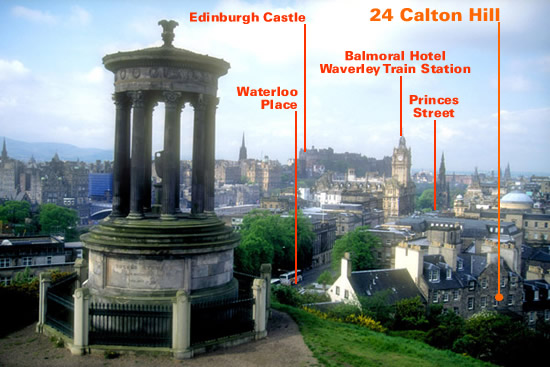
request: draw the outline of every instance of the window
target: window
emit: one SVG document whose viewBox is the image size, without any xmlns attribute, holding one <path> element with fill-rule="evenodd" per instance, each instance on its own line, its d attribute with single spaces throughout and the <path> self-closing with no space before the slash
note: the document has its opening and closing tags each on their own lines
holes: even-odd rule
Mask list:
<svg viewBox="0 0 550 367">
<path fill-rule="evenodd" d="M 545 321 L 546 321 L 550 320 L 550 310 L 548 309 L 547 308 L 544 312 L 544 317 Z"/>
<path fill-rule="evenodd" d="M 446 271 L 446 279 L 449 280 L 452 278 L 452 270 L 451 268 L 447 268 Z"/>
<path fill-rule="evenodd" d="M 538 226 L 538 222 L 535 222 L 534 227 L 537 228 Z"/>
<path fill-rule="evenodd" d="M 493 298 L 493 307 L 495 307 L 499 306 L 500 302 Z"/>
<path fill-rule="evenodd" d="M 534 301 L 539 301 L 539 290 L 535 290 L 534 293 Z"/>
<path fill-rule="evenodd" d="M 485 288 L 483 289 L 487 288 L 488 285 L 487 280 L 488 279 L 485 278 L 481 279 L 481 284 L 482 288 Z"/>
<path fill-rule="evenodd" d="M 512 287 L 516 287 L 517 285 L 517 278 L 516 276 L 512 276 L 510 282 L 510 286 Z"/>
<path fill-rule="evenodd" d="M 545 222 L 544 227 L 544 228 L 548 228 L 548 222 Z"/>
<path fill-rule="evenodd" d="M 511 294 L 509 294 L 507 300 L 507 302 L 508 306 L 514 305 L 513 304 L 513 295 Z"/>
<path fill-rule="evenodd" d="M 52 257 L 50 256 L 49 255 L 46 259 L 46 261 L 48 265 L 52 264 Z"/>
<path fill-rule="evenodd" d="M 4 268 L 9 267 L 11 262 L 10 263 L 10 258 L 0 258 L 0 268 Z"/>
<path fill-rule="evenodd" d="M 471 291 L 475 290 L 475 280 L 474 282 L 473 280 L 469 282 L 469 290 Z"/>
<path fill-rule="evenodd" d="M 463 270 L 463 261 L 462 259 L 458 259 L 457 262 L 457 266 L 458 270 Z"/>
<path fill-rule="evenodd" d="M 453 290 L 453 300 L 458 300 L 459 298 L 459 291 L 457 290 Z"/>
<path fill-rule="evenodd" d="M 449 301 L 449 292 L 444 292 L 443 295 L 443 302 L 445 302 L 445 303 Z"/>
<path fill-rule="evenodd" d="M 336 295 L 340 295 L 340 288 L 338 285 L 336 288 Z"/>
<path fill-rule="evenodd" d="M 538 233 L 534 233 L 533 235 L 533 239 L 538 240 L 538 236 L 539 238 Z"/>
<path fill-rule="evenodd" d="M 528 223 L 529 222 L 525 221 L 525 227 L 528 227 Z"/>
<path fill-rule="evenodd" d="M 480 304 L 481 308 L 486 308 L 487 302 L 487 298 L 488 297 L 484 296 L 482 298 L 481 296 L 481 300 Z"/>
<path fill-rule="evenodd" d="M 459 308 L 457 307 L 453 307 L 453 309 L 454 313 L 458 315 L 459 311 Z"/>
<path fill-rule="evenodd" d="M 430 282 L 439 282 L 439 269 L 433 269 L 429 271 L 429 278 Z"/>
<path fill-rule="evenodd" d="M 6 286 L 10 285 L 11 283 L 11 277 L 0 277 L 0 284 L 2 284 Z"/>
<path fill-rule="evenodd" d="M 506 285 L 505 278 L 502 278 L 501 281 L 501 288 L 505 288 Z"/>
<path fill-rule="evenodd" d="M 438 303 L 438 300 L 439 296 L 437 292 L 434 292 L 433 294 L 433 298 L 432 302 L 434 303 Z"/>
<path fill-rule="evenodd" d="M 530 312 L 529 313 L 529 323 L 534 323 L 535 321 L 535 313 L 536 312 L 532 311 Z"/>
<path fill-rule="evenodd" d="M 22 266 L 28 266 L 32 265 L 32 257 L 23 257 L 21 262 L 22 264 Z"/>
<path fill-rule="evenodd" d="M 345 299 L 348 299 L 349 297 L 349 291 L 347 290 L 346 289 L 344 295 Z"/>
<path fill-rule="evenodd" d="M 469 297 L 468 300 L 468 309 L 470 310 L 474 310 L 474 299 L 473 297 Z"/>
</svg>

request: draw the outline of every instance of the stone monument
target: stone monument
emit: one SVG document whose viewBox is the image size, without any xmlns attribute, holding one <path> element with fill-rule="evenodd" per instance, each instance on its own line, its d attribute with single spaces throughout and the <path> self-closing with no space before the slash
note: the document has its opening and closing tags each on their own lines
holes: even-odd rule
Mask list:
<svg viewBox="0 0 550 367">
<path fill-rule="evenodd" d="M 237 281 L 233 277 L 233 252 L 239 241 L 239 236 L 215 216 L 214 209 L 215 125 L 218 78 L 226 74 L 230 66 L 226 61 L 172 46 L 176 21 L 161 20 L 163 46 L 127 52 L 120 52 L 104 56 L 103 61 L 106 68 L 115 74 L 113 99 L 116 106 L 113 193 L 113 206 L 111 215 L 80 238 L 89 252 L 89 275 L 87 285 L 94 301 L 110 303 L 169 303 L 179 289 L 191 294 L 191 302 L 201 302 L 236 296 L 238 289 Z M 190 213 L 182 213 L 179 208 L 180 168 L 180 113 L 188 103 L 194 110 L 192 165 L 192 207 Z M 157 103 L 165 103 L 164 151 L 156 155 L 156 168 L 161 169 L 162 185 L 160 213 L 152 211 L 151 204 L 152 114 Z"/>
</svg>

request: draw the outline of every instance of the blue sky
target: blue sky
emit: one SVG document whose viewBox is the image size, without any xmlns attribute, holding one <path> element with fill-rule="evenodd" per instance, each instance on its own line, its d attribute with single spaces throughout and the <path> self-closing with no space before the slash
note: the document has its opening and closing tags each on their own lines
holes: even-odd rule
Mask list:
<svg viewBox="0 0 550 367">
<path fill-rule="evenodd" d="M 303 115 L 303 25 L 299 23 L 275 24 L 261 23 L 249 24 L 189 23 L 191 11 L 230 14 L 271 13 L 284 14 L 299 12 L 307 17 L 307 84 L 308 147 L 332 147 L 337 151 L 357 152 L 379 158 L 390 155 L 399 138 L 399 75 L 321 75 L 319 63 L 353 66 L 360 63 L 344 61 L 344 51 L 393 52 L 416 50 L 424 52 L 447 52 L 447 63 L 471 66 L 470 75 L 404 75 L 404 134 L 413 152 L 413 170 L 433 167 L 433 119 L 413 119 L 407 96 L 411 94 L 459 98 L 455 119 L 438 119 L 438 159 L 444 149 L 448 172 L 470 170 L 476 165 L 483 171 L 497 168 L 497 23 L 457 22 L 370 22 L 370 9 L 392 7 L 395 16 L 405 6 L 419 11 L 426 8 L 467 13 L 469 7 L 500 7 L 502 33 L 501 74 L 501 152 L 503 166 L 509 161 L 513 171 L 550 171 L 550 86 L 550 24 L 545 17 L 550 11 L 550 4 L 546 1 L 240 1 L 7 1 L 0 2 L 0 134 L 17 140 L 64 142 L 79 146 L 113 149 L 114 107 L 111 100 L 113 77 L 102 65 L 102 57 L 109 53 L 161 45 L 159 19 L 177 19 L 175 46 L 222 58 L 231 63 L 229 73 L 220 79 L 218 94 L 221 98 L 217 116 L 217 159 L 237 159 L 242 133 L 245 131 L 249 157 L 262 158 L 265 154 L 284 163 L 294 155 L 294 129 L 293 112 L 260 110 L 260 99 L 237 96 L 236 86 L 298 88 L 299 126 Z M 190 159 L 192 111 L 184 108 L 182 123 L 182 158 Z M 154 151 L 162 150 L 163 110 L 160 104 L 154 115 Z M 299 131 L 299 142 L 303 142 L 303 134 Z"/>
</svg>

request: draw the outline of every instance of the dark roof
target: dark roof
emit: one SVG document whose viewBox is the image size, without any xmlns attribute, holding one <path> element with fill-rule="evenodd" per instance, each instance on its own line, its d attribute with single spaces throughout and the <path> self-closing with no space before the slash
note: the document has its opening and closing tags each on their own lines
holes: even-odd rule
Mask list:
<svg viewBox="0 0 550 367">
<path fill-rule="evenodd" d="M 425 255 L 423 259 L 423 276 L 426 283 L 430 289 L 438 290 L 445 289 L 454 289 L 463 288 L 464 286 L 460 279 L 460 275 L 456 272 L 452 271 L 450 279 L 447 279 L 447 270 L 450 266 L 446 263 L 442 255 Z M 439 271 L 439 281 L 436 282 L 430 281 L 430 276 L 429 272 L 434 270 Z"/>
<path fill-rule="evenodd" d="M 419 296 L 424 299 L 422 295 L 410 276 L 409 272 L 405 269 L 383 269 L 381 270 L 372 270 L 351 272 L 350 282 L 357 296 L 372 296 L 374 293 L 389 290 L 390 292 L 388 300 L 391 304 L 403 299 L 412 298 Z"/>
<path fill-rule="evenodd" d="M 534 219 L 539 220 L 545 220 L 550 221 L 550 214 L 524 214 L 524 219 L 528 219 L 530 220 Z"/>
<path fill-rule="evenodd" d="M 471 275 L 477 278 L 485 269 L 487 266 L 487 255 L 485 254 L 478 255 L 478 254 L 465 253 L 461 253 L 458 257 L 463 260 L 463 267 L 462 273 Z"/>
<path fill-rule="evenodd" d="M 462 218 L 431 216 L 412 216 L 397 220 L 396 224 L 411 226 L 413 231 L 418 232 L 424 232 L 430 228 L 431 223 L 447 223 L 452 224 L 459 223 L 462 228 L 461 236 L 469 238 L 481 238 L 489 236 L 491 234 L 487 228 L 497 226 L 497 221 L 487 220 L 482 220 Z M 501 228 L 505 228 L 505 233 L 513 235 L 519 231 L 512 222 L 501 222 Z M 438 229 L 442 227 L 434 227 Z"/>
<path fill-rule="evenodd" d="M 545 248 L 534 248 L 530 246 L 526 245 L 522 245 L 522 259 L 523 261 L 528 260 L 532 260 L 540 262 L 550 263 L 550 255 Z"/>
</svg>

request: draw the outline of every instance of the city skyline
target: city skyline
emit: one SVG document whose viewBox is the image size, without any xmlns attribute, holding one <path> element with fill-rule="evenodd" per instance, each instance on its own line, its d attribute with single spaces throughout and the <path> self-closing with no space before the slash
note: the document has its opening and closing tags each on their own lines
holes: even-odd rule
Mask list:
<svg viewBox="0 0 550 367">
<path fill-rule="evenodd" d="M 497 170 L 496 118 L 497 114 L 497 23 L 371 22 L 371 7 L 387 8 L 386 2 L 302 2 L 288 1 L 272 6 L 264 2 L 220 1 L 154 4 L 122 2 L 111 4 L 105 2 L 53 3 L 12 1 L 0 4 L 3 33 L 15 35 L 0 40 L 0 82 L 4 87 L 0 93 L 0 123 L 7 138 L 33 142 L 46 141 L 112 150 L 114 106 L 111 99 L 113 76 L 102 66 L 101 57 L 112 52 L 158 46 L 162 43 L 157 21 L 164 18 L 177 20 L 175 46 L 225 59 L 232 64 L 229 73 L 220 79 L 216 150 L 218 159 L 237 159 L 243 131 L 246 135 L 248 155 L 260 159 L 266 155 L 283 163 L 294 156 L 293 111 L 261 111 L 259 98 L 238 96 L 236 87 L 298 89 L 299 95 L 290 101 L 298 102 L 299 149 L 303 147 L 303 23 L 274 24 L 264 23 L 249 24 L 189 23 L 189 12 L 241 14 L 270 12 L 280 14 L 300 13 L 307 17 L 307 147 L 332 148 L 338 152 L 355 152 L 378 159 L 389 155 L 399 140 L 399 75 L 327 75 L 320 72 L 319 64 L 354 66 L 359 62 L 344 61 L 345 51 L 383 53 L 417 50 L 438 53 L 445 50 L 450 64 L 472 66 L 472 75 L 403 74 L 403 133 L 412 149 L 413 170 L 433 168 L 433 119 L 412 119 L 413 106 L 408 104 L 408 95 L 459 98 L 455 119 L 438 119 L 437 161 L 444 150 L 448 170 L 471 171 L 476 166 L 482 171 Z M 544 18 L 550 6 L 542 1 L 483 3 L 469 1 L 443 4 L 434 2 L 391 2 L 392 9 L 431 7 L 441 10 L 466 12 L 469 7 L 499 7 L 502 27 L 501 74 L 501 170 L 509 161 L 513 171 L 548 172 L 550 167 L 542 158 L 550 156 L 550 147 L 546 142 L 550 134 L 550 96 L 548 84 L 550 65 L 549 27 Z M 182 116 L 182 159 L 190 159 L 192 107 L 186 106 Z M 161 103 L 154 114 L 154 152 L 162 149 L 162 124 L 163 108 Z"/>
</svg>

